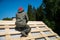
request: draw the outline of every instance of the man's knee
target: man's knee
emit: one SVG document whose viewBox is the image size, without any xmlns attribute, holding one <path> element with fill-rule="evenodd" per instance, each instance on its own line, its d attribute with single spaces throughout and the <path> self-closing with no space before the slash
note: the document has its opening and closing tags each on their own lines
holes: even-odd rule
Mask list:
<svg viewBox="0 0 60 40">
<path fill-rule="evenodd" d="M 24 30 L 27 34 L 28 33 L 31 31 L 31 28 L 29 27 Z"/>
</svg>

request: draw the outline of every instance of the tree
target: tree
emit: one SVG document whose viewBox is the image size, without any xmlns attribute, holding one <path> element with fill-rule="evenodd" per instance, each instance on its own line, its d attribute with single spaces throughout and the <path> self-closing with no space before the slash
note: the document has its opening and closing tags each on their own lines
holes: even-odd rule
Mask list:
<svg viewBox="0 0 60 40">
<path fill-rule="evenodd" d="M 6 17 L 8 18 L 4 18 L 1 20 L 12 20 L 12 18 L 10 18 Z"/>
<path fill-rule="evenodd" d="M 33 9 L 31 5 L 28 5 L 28 9 L 27 13 L 30 21 L 34 21 L 35 20 L 35 16 L 34 18 L 35 12 L 33 15 Z"/>
<path fill-rule="evenodd" d="M 47 25 L 60 35 L 59 31 L 60 29 L 59 25 L 60 27 L 59 19 L 60 21 L 59 15 L 60 17 L 60 10 L 59 12 L 60 8 L 60 1 L 58 0 L 44 0 L 43 2 L 46 6 L 44 10 L 45 10 L 46 14 L 46 18 L 48 22 L 47 24 L 45 20 L 45 22 Z M 49 24 L 48 25 L 48 23 L 49 23 Z"/>
<path fill-rule="evenodd" d="M 37 14 L 36 10 L 37 11 L 35 7 L 34 6 L 32 12 L 34 21 L 36 21 L 36 12 Z"/>
<path fill-rule="evenodd" d="M 60 36 L 60 31 L 59 33 L 60 27 L 60 0 L 57 0 L 57 5 L 56 3 L 57 6 L 56 11 L 55 20 L 56 26 L 56 30 L 55 30 Z"/>
<path fill-rule="evenodd" d="M 37 16 L 37 21 L 44 21 L 42 20 L 46 17 L 45 16 L 42 5 L 40 5 L 37 9 L 36 18 Z"/>
</svg>

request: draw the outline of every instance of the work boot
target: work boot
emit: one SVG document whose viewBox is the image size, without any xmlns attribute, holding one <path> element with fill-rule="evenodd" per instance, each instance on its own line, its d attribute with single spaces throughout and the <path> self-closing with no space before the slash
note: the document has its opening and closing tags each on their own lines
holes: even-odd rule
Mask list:
<svg viewBox="0 0 60 40">
<path fill-rule="evenodd" d="M 27 37 L 27 34 L 25 32 L 21 32 L 22 36 L 20 37 Z"/>
</svg>

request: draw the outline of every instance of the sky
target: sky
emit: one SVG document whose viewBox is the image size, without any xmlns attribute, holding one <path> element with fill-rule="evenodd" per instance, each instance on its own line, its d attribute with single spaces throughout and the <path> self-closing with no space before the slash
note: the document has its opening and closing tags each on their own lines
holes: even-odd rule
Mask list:
<svg viewBox="0 0 60 40">
<path fill-rule="evenodd" d="M 26 13 L 28 9 L 28 4 L 29 4 L 33 5 L 31 6 L 37 8 L 41 5 L 43 0 L 0 0 L 0 20 L 7 17 L 12 18 L 10 17 L 15 17 L 16 14 L 19 7 L 22 7 L 25 11 Z"/>
</svg>

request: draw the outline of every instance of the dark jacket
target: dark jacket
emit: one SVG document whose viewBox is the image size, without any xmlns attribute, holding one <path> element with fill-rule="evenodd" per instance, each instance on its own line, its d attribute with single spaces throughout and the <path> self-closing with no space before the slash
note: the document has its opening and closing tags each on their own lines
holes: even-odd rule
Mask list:
<svg viewBox="0 0 60 40">
<path fill-rule="evenodd" d="M 28 20 L 28 16 L 27 13 L 21 12 L 19 13 L 17 13 L 16 16 L 16 23 L 15 23 L 17 27 L 22 27 L 22 26 L 27 24 Z"/>
</svg>

